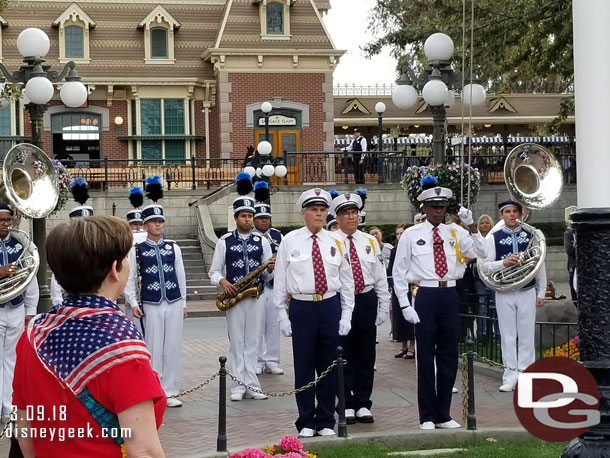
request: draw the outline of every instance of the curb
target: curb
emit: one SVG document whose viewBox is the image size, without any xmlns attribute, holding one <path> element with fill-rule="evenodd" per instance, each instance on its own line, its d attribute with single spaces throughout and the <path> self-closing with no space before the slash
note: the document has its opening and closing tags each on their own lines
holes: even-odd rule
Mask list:
<svg viewBox="0 0 610 458">
<path fill-rule="evenodd" d="M 436 445 L 440 443 L 449 445 L 475 439 L 482 440 L 489 437 L 493 437 L 504 440 L 527 440 L 536 439 L 524 429 L 519 427 L 498 427 L 496 428 L 483 428 L 471 431 L 465 429 L 424 431 L 418 430 L 398 431 L 381 434 L 377 432 L 355 433 L 350 435 L 346 438 L 332 437 L 318 437 L 301 440 L 306 450 L 314 452 L 327 448 L 340 447 L 348 442 L 352 445 L 378 444 L 383 445 Z M 264 445 L 252 445 L 244 446 L 226 453 L 222 452 L 209 452 L 186 456 L 182 458 L 226 458 L 229 454 L 238 452 L 247 448 L 260 448 Z"/>
</svg>

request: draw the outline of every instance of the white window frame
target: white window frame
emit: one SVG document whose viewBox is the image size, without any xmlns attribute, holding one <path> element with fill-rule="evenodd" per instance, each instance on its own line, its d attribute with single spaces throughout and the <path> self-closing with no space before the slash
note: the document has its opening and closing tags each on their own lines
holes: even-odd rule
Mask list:
<svg viewBox="0 0 610 458">
<path fill-rule="evenodd" d="M 285 41 L 291 39 L 290 26 L 290 7 L 296 0 L 252 0 L 259 3 L 259 9 L 261 29 L 261 39 L 266 40 L 276 40 Z M 283 34 L 267 34 L 267 3 L 278 3 L 283 4 L 284 10 L 284 14 L 283 18 L 284 22 L 284 29 Z"/>
<path fill-rule="evenodd" d="M 161 5 L 157 5 L 137 26 L 144 30 L 144 49 L 145 53 L 144 60 L 145 64 L 160 65 L 171 65 L 175 63 L 174 50 L 174 39 L 175 31 L 180 27 L 180 23 Z M 168 55 L 167 59 L 159 58 L 152 58 L 151 53 L 151 38 L 150 34 L 151 28 L 163 27 L 167 29 L 168 33 L 167 37 Z"/>
<path fill-rule="evenodd" d="M 59 47 L 59 63 L 66 63 L 72 61 L 81 64 L 89 64 L 91 60 L 90 57 L 90 30 L 96 27 L 95 21 L 89 16 L 74 2 L 53 22 L 53 26 L 58 27 L 59 37 L 58 35 Z M 66 57 L 65 34 L 65 29 L 70 26 L 77 26 L 83 28 L 83 58 L 72 58 Z"/>
</svg>

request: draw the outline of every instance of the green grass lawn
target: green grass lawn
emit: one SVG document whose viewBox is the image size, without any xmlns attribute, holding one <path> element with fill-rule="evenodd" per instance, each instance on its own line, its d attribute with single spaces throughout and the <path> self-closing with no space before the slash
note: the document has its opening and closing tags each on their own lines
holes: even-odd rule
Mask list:
<svg viewBox="0 0 610 458">
<path fill-rule="evenodd" d="M 538 441 L 504 441 L 500 440 L 496 442 L 476 441 L 458 444 L 428 446 L 424 449 L 451 448 L 464 448 L 466 451 L 434 455 L 434 458 L 554 458 L 559 457 L 567 443 L 553 443 Z M 388 452 L 405 451 L 422 449 L 425 447 L 389 446 L 372 444 L 370 445 L 351 445 L 343 447 L 324 448 L 318 451 L 310 450 L 320 458 L 388 458 Z M 409 455 L 410 458 L 419 455 Z"/>
</svg>

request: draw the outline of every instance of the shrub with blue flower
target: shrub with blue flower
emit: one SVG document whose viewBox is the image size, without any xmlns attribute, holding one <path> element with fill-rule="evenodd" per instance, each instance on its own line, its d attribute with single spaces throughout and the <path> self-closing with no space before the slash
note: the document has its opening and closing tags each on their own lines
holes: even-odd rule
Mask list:
<svg viewBox="0 0 610 458">
<path fill-rule="evenodd" d="M 402 188 L 407 192 L 408 197 L 415 209 L 419 209 L 420 202 L 418 202 L 417 197 L 422 191 L 422 180 L 428 180 L 428 176 L 437 178 L 439 186 L 451 189 L 454 195 L 447 208 L 447 213 L 457 213 L 462 202 L 459 202 L 461 194 L 460 183 L 460 169 L 463 169 L 464 185 L 464 205 L 468 197 L 467 186 L 468 188 L 469 170 L 470 172 L 470 203 L 471 205 L 477 201 L 478 194 L 480 187 L 480 173 L 477 168 L 474 168 L 467 164 L 457 165 L 459 164 L 451 164 L 420 166 L 412 166 L 408 168 L 402 178 L 401 183 Z"/>
</svg>

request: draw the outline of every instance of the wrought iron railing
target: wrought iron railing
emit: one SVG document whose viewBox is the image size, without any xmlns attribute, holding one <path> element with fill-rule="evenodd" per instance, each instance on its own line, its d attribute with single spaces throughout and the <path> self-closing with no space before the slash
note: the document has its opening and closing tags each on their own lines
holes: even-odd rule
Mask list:
<svg viewBox="0 0 610 458">
<path fill-rule="evenodd" d="M 245 165 L 244 160 L 235 158 L 211 159 L 196 158 L 177 160 L 138 160 L 105 158 L 98 160 L 63 161 L 73 175 L 83 177 L 89 182 L 92 189 L 107 190 L 111 188 L 122 188 L 143 183 L 147 176 L 160 175 L 169 189 L 175 188 L 184 189 L 215 188 L 232 182 Z M 284 178 L 273 177 L 272 182 L 273 186 L 286 185 L 319 184 L 330 185 L 355 183 L 354 168 L 354 155 L 349 152 L 337 151 L 333 152 L 293 152 L 285 153 L 284 161 L 288 172 Z M 430 165 L 431 155 L 414 155 L 404 151 L 389 151 L 377 152 L 367 152 L 363 165 L 364 184 L 395 184 L 400 182 L 408 167 Z M 471 164 L 480 170 L 482 184 L 504 184 L 504 154 L 473 154 Z M 564 172 L 564 179 L 567 184 L 576 183 L 576 162 L 574 154 L 556 154 Z M 447 156 L 447 163 L 460 159 L 456 156 Z"/>
</svg>

